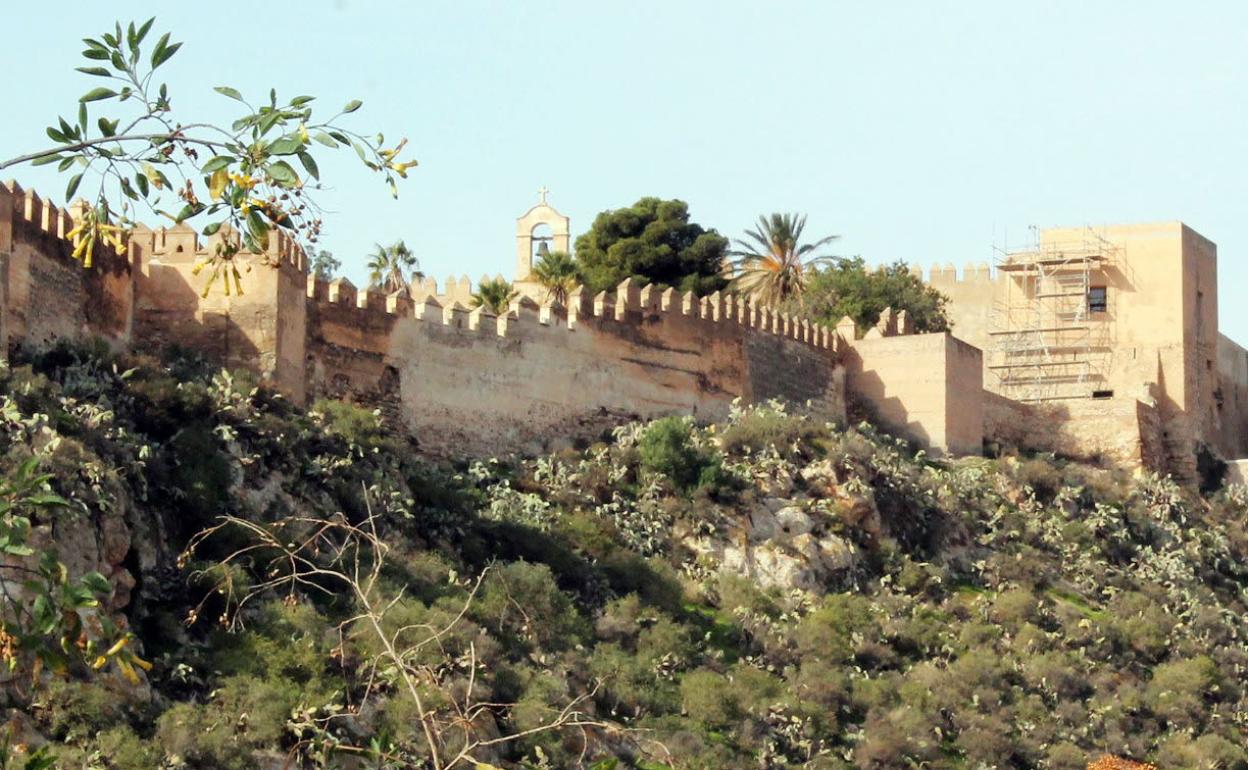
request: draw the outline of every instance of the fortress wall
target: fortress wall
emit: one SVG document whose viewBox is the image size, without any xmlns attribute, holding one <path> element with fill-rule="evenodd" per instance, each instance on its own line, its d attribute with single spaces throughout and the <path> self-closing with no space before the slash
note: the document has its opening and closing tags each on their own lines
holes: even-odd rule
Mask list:
<svg viewBox="0 0 1248 770">
<path fill-rule="evenodd" d="M 782 398 L 811 404 L 810 409 L 835 420 L 844 417 L 843 380 L 838 374 L 830 332 L 717 296 L 702 299 L 623 284 L 613 295 L 601 294 L 592 300 L 577 292 L 566 309 L 518 300 L 507 315 L 497 318 L 482 310 L 470 311 L 455 303 L 442 307 L 430 296 L 408 307 L 402 295 L 361 300 L 346 281 L 337 286 L 319 284 L 310 289 L 307 368 L 310 397 L 332 396 L 375 407 L 406 425 L 426 449 L 491 455 L 509 451 L 538 451 L 600 436 L 605 429 L 631 419 L 686 413 L 708 420 L 724 417 L 734 399 Z"/>
<path fill-rule="evenodd" d="M 929 447 L 933 455 L 980 453 L 983 441 L 982 384 L 982 355 L 979 349 L 955 338 L 949 332 L 916 335 L 863 338 L 846 343 L 843 358 L 846 369 L 847 387 L 866 416 L 892 432 Z"/>
<path fill-rule="evenodd" d="M 68 235 L 75 225 L 69 213 L 12 183 L 0 187 L 0 343 L 5 351 L 14 344 L 44 346 L 57 340 L 97 335 L 116 345 L 124 345 L 130 340 L 134 294 L 128 257 L 117 253 L 112 247 L 96 243 L 92 269 L 84 269 L 81 262 L 72 258 L 73 242 Z"/>
<path fill-rule="evenodd" d="M 930 270 L 927 283 L 947 297 L 946 311 L 952 325 L 952 332 L 960 339 L 984 351 L 989 350 L 991 343 L 989 334 L 992 324 L 993 307 L 1003 294 L 1003 281 L 1009 279 L 999 275 L 994 276 L 988 263 L 967 263 L 959 275 L 953 264 L 947 264 L 943 267 L 934 267 Z"/>
<path fill-rule="evenodd" d="M 295 400 L 303 399 L 304 317 L 306 283 L 303 253 L 286 235 L 272 234 L 269 251 L 260 255 L 241 253 L 235 257 L 242 284 L 242 295 L 232 285 L 228 295 L 220 277 L 210 285 L 213 268 L 208 261 L 232 234 L 224 229 L 202 245 L 191 227 L 181 225 L 166 229 L 135 228 L 131 243 L 136 274 L 137 296 L 135 319 L 137 348 L 158 351 L 174 345 L 190 348 L 225 366 L 251 368 Z"/>
<path fill-rule="evenodd" d="M 1041 403 L 1025 403 L 1012 400 L 986 390 L 984 396 L 984 440 L 1004 451 L 1039 451 L 1087 461 L 1110 460 L 1130 466 L 1161 467 L 1164 460 L 1161 416 L 1158 408 L 1147 401 L 1130 397 Z"/>
<path fill-rule="evenodd" d="M 1220 398 L 1217 408 L 1218 423 L 1216 448 L 1226 457 L 1231 459 L 1248 457 L 1248 350 L 1223 335 L 1219 335 L 1217 346 L 1218 390 L 1215 398 Z"/>
</svg>

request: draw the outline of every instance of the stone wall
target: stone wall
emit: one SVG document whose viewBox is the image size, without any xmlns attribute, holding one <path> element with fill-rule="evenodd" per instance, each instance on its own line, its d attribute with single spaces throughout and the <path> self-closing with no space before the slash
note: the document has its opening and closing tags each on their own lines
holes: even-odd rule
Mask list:
<svg viewBox="0 0 1248 770">
<path fill-rule="evenodd" d="M 193 350 L 227 366 L 247 368 L 257 372 L 298 401 L 304 398 L 305 268 L 303 254 L 288 237 L 272 234 L 268 253 L 257 255 L 241 253 L 236 258 L 243 290 L 241 295 L 233 285 L 227 294 L 221 275 L 210 285 L 212 270 L 209 259 L 233 235 L 225 228 L 202 245 L 191 228 L 183 225 L 167 229 L 136 228 L 132 236 L 131 249 L 137 289 L 134 315 L 135 347 L 156 352 L 175 344 Z"/>
<path fill-rule="evenodd" d="M 848 389 L 866 417 L 894 433 L 929 448 L 935 454 L 977 454 L 983 449 L 983 425 L 982 355 L 978 349 L 945 332 L 918 335 L 869 337 L 851 341 L 846 337 L 843 356 Z"/>
<path fill-rule="evenodd" d="M 377 408 L 407 426 L 427 450 L 477 454 L 543 450 L 598 437 L 609 427 L 633 419 L 685 413 L 707 420 L 725 417 L 733 400 L 786 399 L 832 420 L 844 418 L 843 382 L 829 331 L 717 296 L 703 299 L 624 284 L 612 295 L 601 294 L 592 300 L 577 291 L 565 308 L 518 301 L 503 318 L 453 303 L 443 307 L 431 296 L 412 304 L 408 297 L 356 291 L 347 281 L 309 282 L 308 329 L 306 378 L 310 396 L 343 398 Z"/>
<path fill-rule="evenodd" d="M 68 235 L 75 225 L 68 213 L 11 182 L 0 186 L 0 344 L 5 352 L 13 345 L 42 347 L 61 339 L 100 337 L 115 345 L 123 345 L 129 340 L 133 294 L 130 266 L 127 257 L 100 243 L 93 253 L 93 269 L 84 270 L 81 262 L 72 258 L 73 244 Z"/>
<path fill-rule="evenodd" d="M 1022 403 L 986 390 L 984 405 L 984 441 L 995 450 L 1008 452 L 1020 450 L 1050 452 L 1060 456 L 1092 462 L 1109 461 L 1130 466 L 1163 467 L 1165 450 L 1161 414 L 1155 403 L 1130 397 L 1045 403 Z"/>
<path fill-rule="evenodd" d="M 1217 348 L 1218 388 L 1214 395 L 1217 421 L 1217 438 L 1216 447 L 1223 456 L 1231 458 L 1248 458 L 1248 351 L 1225 336 L 1219 335 Z"/>
</svg>

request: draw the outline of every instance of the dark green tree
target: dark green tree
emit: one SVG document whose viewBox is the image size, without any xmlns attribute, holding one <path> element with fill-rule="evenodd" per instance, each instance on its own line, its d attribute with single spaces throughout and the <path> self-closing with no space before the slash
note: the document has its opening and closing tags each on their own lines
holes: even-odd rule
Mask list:
<svg viewBox="0 0 1248 770">
<path fill-rule="evenodd" d="M 312 258 L 310 266 L 311 272 L 318 278 L 325 280 L 332 280 L 338 273 L 341 269 L 341 261 L 334 257 L 333 253 L 327 250 L 321 249 Z"/>
<path fill-rule="evenodd" d="M 945 331 L 952 328 L 945 309 L 947 298 L 912 273 L 905 262 L 899 261 L 874 269 L 868 269 L 862 257 L 838 258 L 808 274 L 804 300 L 804 314 L 816 320 L 834 324 L 845 316 L 852 317 L 860 328 L 876 324 L 883 309 L 891 307 L 895 311 L 907 311 L 917 332 Z"/>
<path fill-rule="evenodd" d="M 604 211 L 596 217 L 591 229 L 576 239 L 576 259 L 587 288 L 594 292 L 612 289 L 626 278 L 633 277 L 645 282 L 669 285 L 682 290 L 705 294 L 724 288 L 723 264 L 730 242 L 713 229 L 707 229 L 690 221 L 688 207 L 684 201 L 645 197 L 629 208 Z"/>
</svg>

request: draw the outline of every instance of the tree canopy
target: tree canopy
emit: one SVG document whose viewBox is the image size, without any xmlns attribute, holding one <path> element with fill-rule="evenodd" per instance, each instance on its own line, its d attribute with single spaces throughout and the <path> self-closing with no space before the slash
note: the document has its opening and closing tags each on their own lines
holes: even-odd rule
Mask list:
<svg viewBox="0 0 1248 770">
<path fill-rule="evenodd" d="M 899 261 L 874 269 L 868 269 L 862 257 L 836 258 L 826 265 L 809 273 L 804 298 L 804 314 L 817 320 L 833 324 L 846 316 L 852 317 L 860 328 L 876 324 L 883 309 L 891 307 L 895 311 L 907 310 L 917 332 L 945 331 L 952 327 L 944 309 L 948 298 L 911 273 L 905 262 Z"/>
<path fill-rule="evenodd" d="M 690 221 L 688 206 L 684 201 L 644 197 L 630 207 L 602 212 L 596 217 L 590 230 L 576 239 L 576 259 L 584 284 L 593 292 L 612 289 L 626 278 L 633 277 L 646 282 L 664 284 L 703 295 L 724 288 L 723 264 L 728 248 L 728 240 L 713 229 L 707 229 Z"/>
</svg>

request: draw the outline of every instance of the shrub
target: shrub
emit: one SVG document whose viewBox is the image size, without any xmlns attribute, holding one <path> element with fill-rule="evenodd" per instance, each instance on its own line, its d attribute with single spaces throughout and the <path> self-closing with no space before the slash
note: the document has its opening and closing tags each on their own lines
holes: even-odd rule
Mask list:
<svg viewBox="0 0 1248 770">
<path fill-rule="evenodd" d="M 721 466 L 719 458 L 711 453 L 696 446 L 693 437 L 693 427 L 691 421 L 676 417 L 667 417 L 654 422 L 643 432 L 638 447 L 642 469 L 666 476 L 680 489 L 689 490 L 697 487 L 714 485 L 719 481 Z"/>
<path fill-rule="evenodd" d="M 780 403 L 770 403 L 745 408 L 733 413 L 733 419 L 720 435 L 719 442 L 721 448 L 727 455 L 738 455 L 761 452 L 766 449 L 773 448 L 784 456 L 791 456 L 790 448 L 795 447 L 800 451 L 819 438 L 826 438 L 829 434 L 827 427 L 806 417 L 788 414 Z"/>
</svg>

